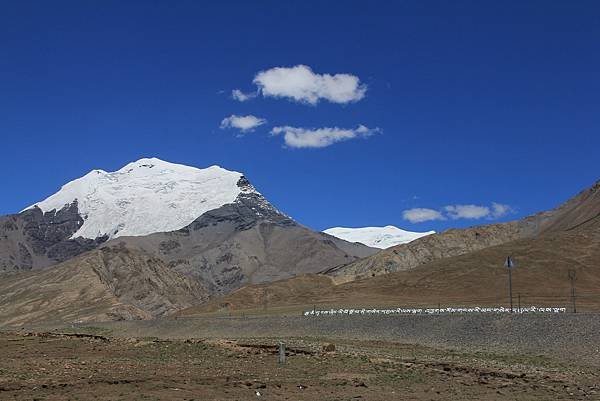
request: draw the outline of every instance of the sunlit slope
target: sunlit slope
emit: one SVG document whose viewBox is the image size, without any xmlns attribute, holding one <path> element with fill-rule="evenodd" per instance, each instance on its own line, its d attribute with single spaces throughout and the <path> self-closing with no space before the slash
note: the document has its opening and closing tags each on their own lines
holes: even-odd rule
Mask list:
<svg viewBox="0 0 600 401">
<path fill-rule="evenodd" d="M 513 291 L 515 306 L 520 295 L 523 305 L 570 305 L 570 282 L 568 276 L 569 269 L 576 271 L 576 286 L 577 300 L 580 310 L 600 309 L 600 221 L 584 229 L 551 234 L 536 238 L 519 240 L 463 255 L 427 263 L 412 270 L 393 273 L 336 285 L 328 278 L 321 275 L 304 276 L 260 286 L 245 287 L 225 297 L 214 300 L 203 306 L 183 312 L 187 314 L 228 309 L 265 308 L 264 294 L 267 294 L 267 306 L 272 308 L 296 305 L 308 308 L 314 305 L 328 306 L 409 305 L 508 305 L 508 279 L 504 259 L 511 254 L 518 265 L 513 271 Z"/>
</svg>

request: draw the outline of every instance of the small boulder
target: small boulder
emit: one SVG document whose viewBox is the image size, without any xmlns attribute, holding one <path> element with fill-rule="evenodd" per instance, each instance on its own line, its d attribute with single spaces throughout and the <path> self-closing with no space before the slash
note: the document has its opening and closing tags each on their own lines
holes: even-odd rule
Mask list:
<svg viewBox="0 0 600 401">
<path fill-rule="evenodd" d="M 332 343 L 328 343 L 324 345 L 323 346 L 323 352 L 334 352 L 335 350 L 335 345 Z"/>
</svg>

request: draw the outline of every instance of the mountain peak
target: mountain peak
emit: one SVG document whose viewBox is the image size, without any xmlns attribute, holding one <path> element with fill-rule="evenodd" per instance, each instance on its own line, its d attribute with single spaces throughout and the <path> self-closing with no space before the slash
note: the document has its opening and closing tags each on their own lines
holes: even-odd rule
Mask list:
<svg viewBox="0 0 600 401">
<path fill-rule="evenodd" d="M 359 242 L 368 246 L 383 249 L 397 245 L 410 242 L 421 237 L 435 233 L 434 231 L 422 232 L 412 232 L 401 229 L 392 225 L 388 225 L 383 227 L 363 227 L 357 228 L 339 227 L 335 227 L 324 230 L 325 233 L 350 242 Z"/>
<path fill-rule="evenodd" d="M 120 172 L 132 172 L 138 170 L 147 172 L 158 173 L 163 170 L 186 171 L 208 170 L 229 171 L 217 165 L 213 165 L 205 168 L 199 168 L 182 164 L 169 162 L 155 157 L 150 157 L 148 158 L 142 158 L 136 161 L 129 163 L 117 171 Z"/>
<path fill-rule="evenodd" d="M 157 158 L 143 158 L 126 165 L 117 171 L 109 172 L 97 169 L 64 185 L 58 192 L 44 200 L 29 207 L 38 207 L 44 212 L 58 211 L 76 201 L 83 223 L 73 237 L 95 238 L 106 235 L 110 238 L 122 236 L 138 236 L 158 232 L 173 231 L 184 227 L 206 212 L 234 202 L 240 193 L 254 190 L 243 177 L 241 173 L 227 170 L 218 166 L 212 166 L 203 169 L 164 161 Z"/>
</svg>

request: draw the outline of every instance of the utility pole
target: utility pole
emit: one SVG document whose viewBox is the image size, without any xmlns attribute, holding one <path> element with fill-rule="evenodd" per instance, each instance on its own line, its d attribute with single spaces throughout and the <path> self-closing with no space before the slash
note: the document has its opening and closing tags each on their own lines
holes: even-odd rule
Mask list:
<svg viewBox="0 0 600 401">
<path fill-rule="evenodd" d="M 571 297 L 573 313 L 577 313 L 576 306 L 575 284 L 576 276 L 576 271 L 572 269 L 568 271 L 568 275 L 570 280 L 571 288 Z"/>
<path fill-rule="evenodd" d="M 508 269 L 509 279 L 509 289 L 510 307 L 510 311 L 512 314 L 513 310 L 513 306 L 512 287 L 512 270 L 515 265 L 513 261 L 511 256 L 507 256 L 505 263 L 505 265 Z"/>
<path fill-rule="evenodd" d="M 509 288 L 510 306 L 510 311 L 512 314 L 513 310 L 513 306 L 512 289 L 512 268 L 509 267 L 508 269 L 509 275 Z"/>
</svg>

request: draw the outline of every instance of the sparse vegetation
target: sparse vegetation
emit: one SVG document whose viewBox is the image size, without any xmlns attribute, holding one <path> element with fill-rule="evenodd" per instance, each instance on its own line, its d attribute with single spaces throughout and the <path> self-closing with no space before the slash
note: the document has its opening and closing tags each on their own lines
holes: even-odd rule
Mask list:
<svg viewBox="0 0 600 401">
<path fill-rule="evenodd" d="M 319 399 L 370 399 L 453 400 L 462 398 L 493 400 L 507 399 L 518 400 L 592 398 L 599 390 L 595 369 L 579 365 L 575 370 L 557 371 L 549 358 L 536 355 L 497 354 L 492 352 L 457 352 L 423 346 L 379 341 L 337 340 L 308 337 L 286 339 L 289 353 L 285 366 L 277 363 L 275 339 L 247 338 L 242 341 L 163 340 L 150 342 L 142 338 L 111 338 L 109 342 L 100 342 L 92 337 L 44 336 L 24 337 L 20 334 L 0 334 L 3 357 L 0 361 L 0 399 L 151 399 L 156 400 L 187 399 L 211 399 L 226 400 L 255 399 L 257 391 L 268 399 L 314 400 Z M 324 341 L 336 343 L 335 352 L 322 352 Z M 28 346 L 21 347 L 26 337 Z M 85 377 L 85 386 L 79 381 Z"/>
<path fill-rule="evenodd" d="M 81 334 L 102 335 L 110 335 L 111 330 L 106 328 L 101 327 L 89 326 L 75 326 L 74 325 L 55 330 L 58 332 L 65 333 Z"/>
</svg>

